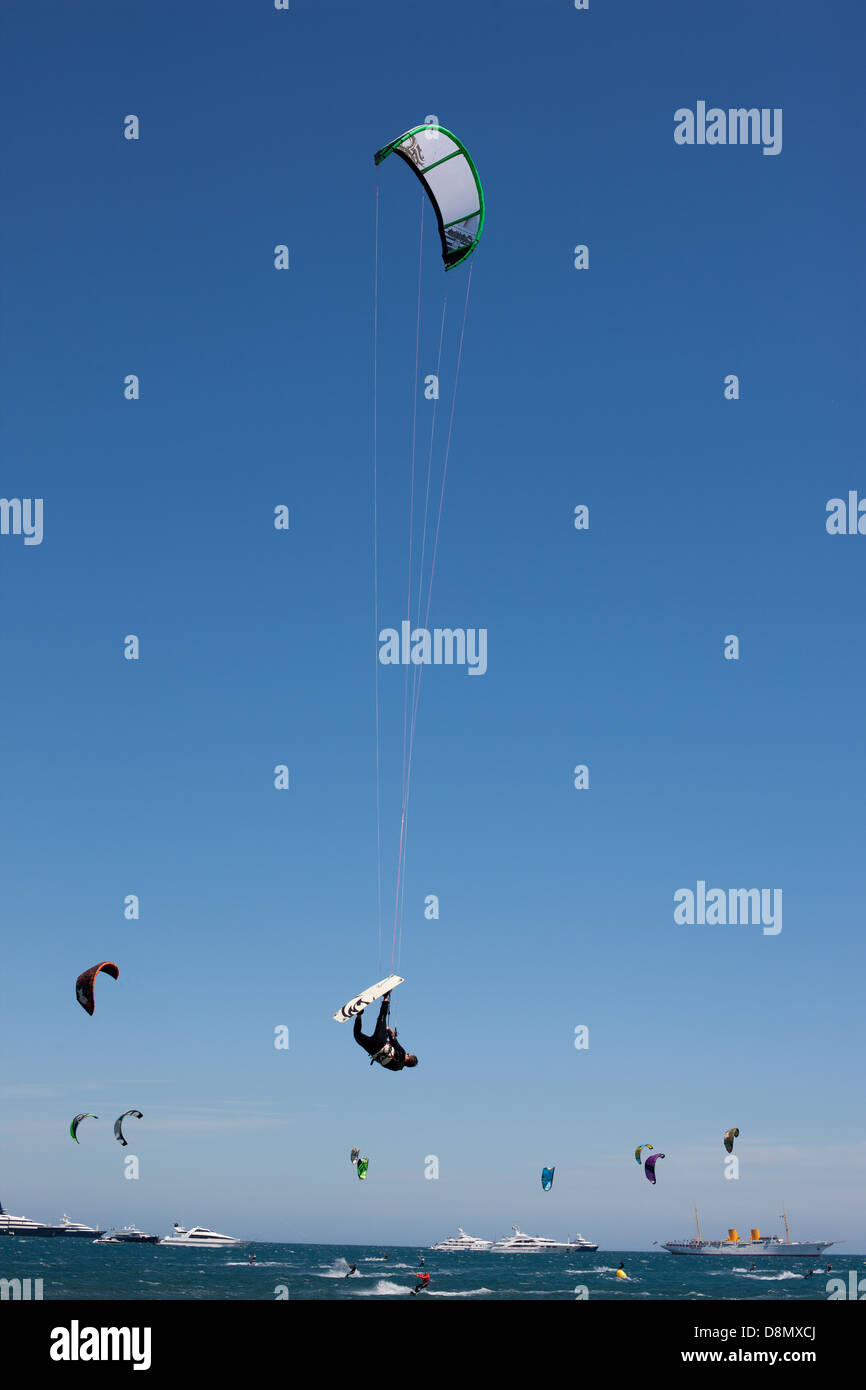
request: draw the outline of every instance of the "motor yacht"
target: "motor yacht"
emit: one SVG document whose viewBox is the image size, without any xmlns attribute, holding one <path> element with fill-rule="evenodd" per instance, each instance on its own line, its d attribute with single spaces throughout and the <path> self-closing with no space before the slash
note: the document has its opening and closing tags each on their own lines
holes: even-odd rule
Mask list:
<svg viewBox="0 0 866 1390">
<path fill-rule="evenodd" d="M 571 1238 L 568 1248 L 574 1250 L 578 1250 L 597 1251 L 599 1247 L 597 1243 L 596 1244 L 579 1234 Z"/>
<path fill-rule="evenodd" d="M 118 1228 L 114 1228 L 103 1235 L 97 1243 L 118 1243 L 155 1244 L 159 1242 L 159 1237 L 139 1231 L 134 1225 Z"/>
<path fill-rule="evenodd" d="M 599 1247 L 581 1236 L 573 1241 L 560 1242 L 549 1238 L 531 1236 L 522 1232 L 517 1226 L 512 1226 L 513 1235 L 495 1242 L 491 1248 L 492 1253 L 506 1253 L 575 1251 L 579 1249 L 594 1250 Z"/>
<path fill-rule="evenodd" d="M 458 1227 L 458 1235 L 444 1239 L 430 1248 L 435 1251 L 451 1252 L 460 1251 L 485 1251 L 491 1249 L 493 1241 L 472 1237 L 466 1234 L 463 1228 Z"/>
<path fill-rule="evenodd" d="M 83 1223 L 71 1222 L 64 1212 L 59 1228 L 55 1228 L 58 1235 L 66 1237 L 91 1238 L 100 1238 L 105 1234 L 104 1230 L 92 1227 Z"/>
<path fill-rule="evenodd" d="M 236 1247 L 248 1243 L 239 1239 L 217 1233 L 200 1226 L 185 1228 L 178 1223 L 174 1223 L 172 1234 L 164 1237 L 159 1243 L 163 1245 L 203 1248 L 213 1248 Z"/>
<path fill-rule="evenodd" d="M 31 1219 L 7 1213 L 0 1203 L 0 1234 L 12 1236 L 45 1236 L 57 1233 L 53 1229 Z"/>
<path fill-rule="evenodd" d="M 61 1223 L 57 1225 L 50 1225 L 27 1218 L 12 1215 L 6 1212 L 0 1202 L 0 1234 L 15 1237 L 37 1237 L 44 1238 L 67 1237 L 84 1237 L 97 1238 L 105 1234 L 102 1230 L 79 1223 L 73 1222 L 64 1214 Z"/>
</svg>

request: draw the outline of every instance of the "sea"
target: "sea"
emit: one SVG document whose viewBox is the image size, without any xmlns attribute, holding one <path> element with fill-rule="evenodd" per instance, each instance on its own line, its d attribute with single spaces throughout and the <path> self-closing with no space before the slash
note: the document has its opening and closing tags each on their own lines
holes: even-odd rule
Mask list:
<svg viewBox="0 0 866 1390">
<path fill-rule="evenodd" d="M 13 1297 L 9 1290 L 28 1287 L 33 1298 L 40 1279 L 42 1300 L 291 1300 L 356 1302 L 360 1300 L 563 1301 L 750 1301 L 780 1303 L 827 1302 L 834 1293 L 837 1298 L 866 1297 L 866 1256 L 827 1253 L 822 1261 L 773 1259 L 761 1261 L 753 1271 L 749 1259 L 674 1256 L 666 1252 L 616 1251 L 508 1254 L 435 1252 L 421 1247 L 389 1247 L 251 1243 L 239 1248 L 205 1249 L 97 1243 L 78 1239 L 5 1238 L 0 1239 L 0 1298 Z M 415 1294 L 421 1257 L 431 1278 L 425 1291 Z M 4 1280 L 32 1281 L 29 1286 L 3 1284 Z M 616 1277 L 621 1263 L 629 1277 Z"/>
</svg>

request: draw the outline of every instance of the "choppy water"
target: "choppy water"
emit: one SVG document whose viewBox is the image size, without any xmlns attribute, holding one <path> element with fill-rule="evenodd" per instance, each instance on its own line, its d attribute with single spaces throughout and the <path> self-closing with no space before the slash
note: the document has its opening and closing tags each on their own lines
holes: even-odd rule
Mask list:
<svg viewBox="0 0 866 1390">
<path fill-rule="evenodd" d="M 449 1254 L 409 1247 L 389 1247 L 387 1261 L 381 1248 L 322 1245 L 251 1244 L 239 1249 L 205 1250 L 150 1246 L 98 1245 L 82 1240 L 0 1239 L 0 1279 L 43 1279 L 43 1299 L 272 1300 L 279 1298 L 310 1300 L 412 1299 L 421 1254 L 431 1278 L 429 1289 L 417 1297 L 432 1300 L 571 1300 L 586 1289 L 590 1300 L 748 1300 L 776 1302 L 827 1301 L 829 1278 L 866 1277 L 866 1257 L 853 1255 L 817 1261 L 773 1259 L 750 1272 L 748 1259 L 719 1260 L 621 1251 L 586 1253 L 495 1255 L 486 1252 Z M 630 1278 L 617 1279 L 616 1268 L 622 1261 Z M 357 1263 L 357 1273 L 346 1278 L 350 1263 Z M 808 1268 L 817 1270 L 811 1279 L 802 1278 Z M 833 1266 L 830 1276 L 824 1272 L 827 1261 Z"/>
</svg>

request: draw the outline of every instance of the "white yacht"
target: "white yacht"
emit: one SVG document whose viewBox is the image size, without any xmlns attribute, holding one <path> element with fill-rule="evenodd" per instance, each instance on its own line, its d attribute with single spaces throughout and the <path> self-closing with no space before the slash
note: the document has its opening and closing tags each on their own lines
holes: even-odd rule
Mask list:
<svg viewBox="0 0 866 1390">
<path fill-rule="evenodd" d="M 69 1236 L 98 1238 L 104 1233 L 100 1229 L 87 1226 L 82 1223 L 71 1222 L 65 1214 L 60 1224 L 54 1226 L 38 1222 L 31 1219 L 12 1215 L 6 1212 L 0 1202 L 0 1235 L 8 1235 L 14 1237 L 35 1237 L 48 1238 Z"/>
<path fill-rule="evenodd" d="M 573 1240 L 562 1242 L 543 1237 L 533 1237 L 522 1232 L 517 1226 L 512 1226 L 513 1235 L 495 1242 L 491 1247 L 492 1253 L 515 1253 L 547 1251 L 551 1252 L 583 1250 L 596 1250 L 598 1246 L 580 1236 Z"/>
<path fill-rule="evenodd" d="M 594 1252 L 598 1250 L 598 1244 L 588 1240 L 579 1233 L 570 1240 L 568 1248 L 572 1250 L 585 1250 Z"/>
<path fill-rule="evenodd" d="M 104 1235 L 104 1231 L 81 1223 L 70 1221 L 65 1212 L 61 1219 L 60 1227 L 56 1228 L 58 1235 L 72 1237 L 82 1237 L 100 1238 Z"/>
<path fill-rule="evenodd" d="M 116 1243 L 155 1244 L 159 1242 L 159 1237 L 141 1232 L 133 1225 L 115 1228 L 103 1235 L 96 1243 Z"/>
<path fill-rule="evenodd" d="M 178 1223 L 174 1223 L 172 1234 L 164 1237 L 159 1243 L 163 1245 L 203 1248 L 220 1248 L 241 1246 L 248 1243 L 239 1239 L 217 1233 L 200 1226 L 185 1228 Z"/>
<path fill-rule="evenodd" d="M 466 1234 L 463 1228 L 458 1227 L 458 1235 L 444 1239 L 430 1248 L 435 1251 L 451 1252 L 460 1251 L 485 1251 L 491 1249 L 493 1241 L 472 1237 Z"/>
<path fill-rule="evenodd" d="M 0 1203 L 0 1234 L 12 1236 L 41 1236 L 47 1234 L 49 1230 L 45 1225 L 28 1218 L 12 1215 L 6 1212 Z"/>
</svg>

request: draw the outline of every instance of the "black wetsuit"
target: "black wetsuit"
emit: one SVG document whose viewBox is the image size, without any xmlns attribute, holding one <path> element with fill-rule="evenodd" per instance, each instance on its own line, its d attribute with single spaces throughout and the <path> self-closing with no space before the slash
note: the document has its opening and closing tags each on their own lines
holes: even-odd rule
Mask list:
<svg viewBox="0 0 866 1390">
<path fill-rule="evenodd" d="M 356 1015 L 354 1022 L 354 1038 L 372 1058 L 388 1043 L 394 1048 L 392 1060 L 381 1063 L 386 1069 L 398 1071 L 405 1067 L 406 1050 L 397 1042 L 396 1038 L 389 1038 L 387 1032 L 387 1020 L 389 1008 L 389 1001 L 383 999 L 375 1029 L 371 1036 L 364 1035 L 361 1030 L 361 1014 Z"/>
</svg>

